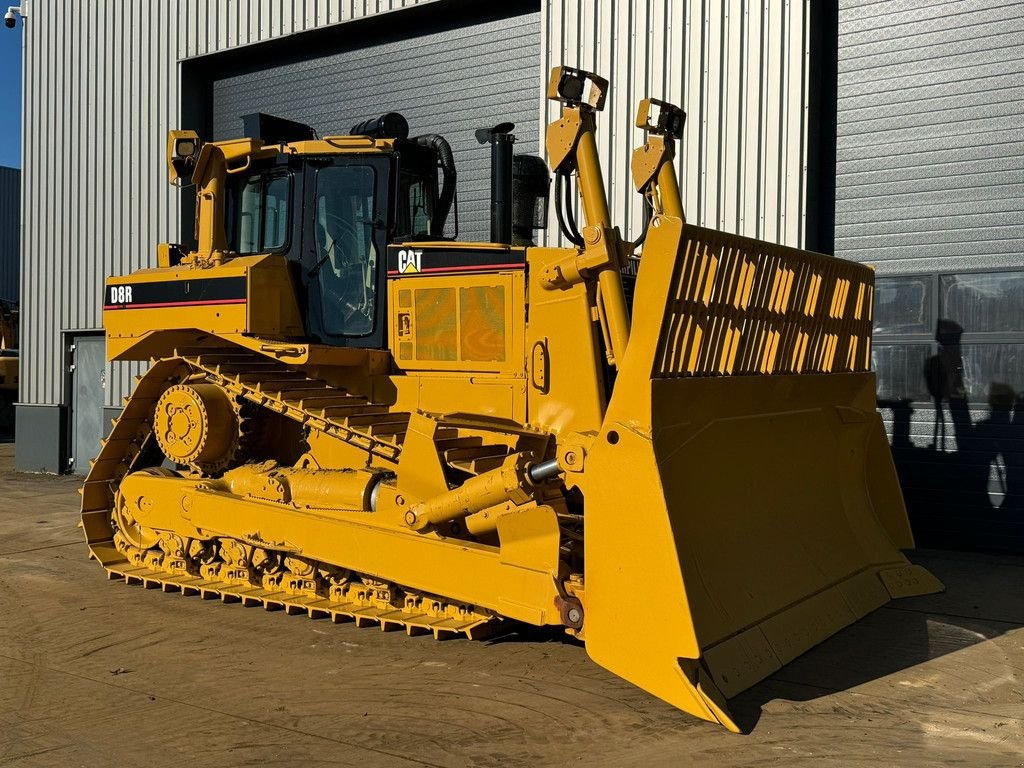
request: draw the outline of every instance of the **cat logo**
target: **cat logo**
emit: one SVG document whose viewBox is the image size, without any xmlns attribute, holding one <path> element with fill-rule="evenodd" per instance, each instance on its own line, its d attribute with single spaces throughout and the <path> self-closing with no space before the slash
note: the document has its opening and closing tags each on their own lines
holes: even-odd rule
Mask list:
<svg viewBox="0 0 1024 768">
<path fill-rule="evenodd" d="M 421 258 L 423 251 L 410 249 L 400 249 L 397 254 L 398 260 L 398 271 L 403 274 L 416 273 L 421 270 Z"/>
</svg>

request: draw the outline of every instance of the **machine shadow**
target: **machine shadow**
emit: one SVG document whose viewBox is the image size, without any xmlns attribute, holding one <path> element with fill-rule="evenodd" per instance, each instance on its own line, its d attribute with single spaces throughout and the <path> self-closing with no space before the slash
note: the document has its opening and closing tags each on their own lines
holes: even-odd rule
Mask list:
<svg viewBox="0 0 1024 768">
<path fill-rule="evenodd" d="M 500 630 L 494 635 L 488 638 L 485 642 L 490 645 L 506 644 L 510 643 L 539 644 L 557 643 L 584 648 L 584 643 L 568 635 L 561 626 L 537 626 L 510 622 L 508 626 Z"/>
<path fill-rule="evenodd" d="M 730 711 L 743 732 L 749 732 L 756 727 L 766 706 L 775 701 L 805 702 L 825 697 L 894 675 L 903 679 L 917 675 L 914 669 L 931 661 L 997 637 L 1017 628 L 1008 622 L 948 615 L 937 605 L 929 611 L 930 596 L 912 599 L 914 608 L 905 607 L 898 601 L 888 604 L 824 641 L 758 684 L 729 700 Z M 568 636 L 559 628 L 510 625 L 505 631 L 485 641 L 489 644 L 521 643 L 532 644 L 565 644 L 579 647 L 582 653 L 584 644 Z"/>
<path fill-rule="evenodd" d="M 932 409 L 914 408 L 909 400 L 880 401 L 879 406 L 892 412 L 892 450 L 914 534 L 919 545 L 947 549 L 966 549 L 1014 552 L 1024 551 L 1024 452 L 1024 402 L 1009 385 L 993 381 L 989 385 L 987 409 L 977 407 L 961 397 L 937 398 Z M 914 440 L 914 429 L 923 423 L 921 417 L 934 420 L 933 439 L 925 446 Z M 952 435 L 947 433 L 947 419 L 950 423 Z"/>
<path fill-rule="evenodd" d="M 979 377 L 977 359 L 965 364 L 960 342 L 965 330 L 956 320 L 939 319 L 936 332 L 937 352 L 928 359 L 920 372 L 932 401 L 929 406 L 901 397 L 879 400 L 878 407 L 891 413 L 891 447 L 915 538 L 919 546 L 964 550 L 968 549 L 1024 553 L 1024 396 L 1009 382 L 1016 378 L 1011 367 L 999 372 L 1007 378 Z"/>
<path fill-rule="evenodd" d="M 766 705 L 775 700 L 802 702 L 817 699 L 896 675 L 892 685 L 926 673 L 914 670 L 930 661 L 997 637 L 1016 628 L 1009 624 L 902 608 L 896 602 L 878 610 L 802 655 L 768 678 L 730 700 L 731 712 L 745 733 L 756 726 Z M 935 669 L 929 669 L 928 676 L 935 675 Z"/>
</svg>

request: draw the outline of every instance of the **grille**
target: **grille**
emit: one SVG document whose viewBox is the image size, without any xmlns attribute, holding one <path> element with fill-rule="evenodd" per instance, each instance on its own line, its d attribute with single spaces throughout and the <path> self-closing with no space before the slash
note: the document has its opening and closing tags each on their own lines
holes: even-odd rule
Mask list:
<svg viewBox="0 0 1024 768">
<path fill-rule="evenodd" d="M 506 341 L 505 334 L 505 291 L 503 286 L 475 286 L 460 288 L 460 315 L 461 359 L 466 361 L 483 362 L 503 362 L 505 358 Z"/>
<path fill-rule="evenodd" d="M 455 361 L 457 357 L 456 314 L 456 293 L 454 288 L 426 288 L 415 290 L 415 336 L 416 356 L 417 360 L 434 361 Z"/>
<path fill-rule="evenodd" d="M 865 371 L 869 369 L 873 294 L 873 270 L 856 263 L 687 225 L 681 254 L 675 265 L 655 363 L 655 376 L 662 378 L 731 375 L 825 373 Z"/>
</svg>

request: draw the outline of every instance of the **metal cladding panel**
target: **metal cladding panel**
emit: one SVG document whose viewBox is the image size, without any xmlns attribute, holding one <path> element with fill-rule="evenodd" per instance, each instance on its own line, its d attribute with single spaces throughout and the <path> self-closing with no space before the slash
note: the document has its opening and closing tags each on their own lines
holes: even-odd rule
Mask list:
<svg viewBox="0 0 1024 768">
<path fill-rule="evenodd" d="M 473 131 L 509 120 L 516 124 L 516 153 L 539 153 L 537 99 L 541 81 L 539 12 L 477 22 L 442 18 L 435 24 L 381 39 L 355 39 L 339 28 L 338 50 L 213 81 L 213 128 L 215 140 L 242 135 L 241 115 L 261 111 L 309 124 L 322 136 L 347 134 L 354 124 L 392 110 L 402 113 L 409 122 L 411 136 L 438 132 L 451 143 L 458 173 L 457 192 L 460 240 L 489 240 L 490 148 L 477 142 Z"/>
<path fill-rule="evenodd" d="M 1024 255 L 1024 102 L 1024 5 L 1017 0 L 895 0 L 884 3 L 841 0 L 839 21 L 836 255 L 876 264 L 879 274 L 1021 266 Z"/>
<path fill-rule="evenodd" d="M 62 331 L 100 328 L 103 278 L 154 264 L 155 243 L 175 237 L 179 217 L 178 194 L 168 183 L 164 157 L 167 130 L 178 126 L 180 114 L 180 60 L 435 1 L 431 0 L 132 0 L 104 3 L 79 3 L 66 0 L 31 3 L 24 29 L 23 190 L 21 281 L 23 344 L 21 398 L 26 404 L 57 404 L 66 401 Z M 118 407 L 143 365 L 115 364 L 108 379 L 107 406 Z"/>
<path fill-rule="evenodd" d="M 542 7 L 546 69 L 562 63 L 594 71 L 611 79 L 611 91 L 604 113 L 598 118 L 598 143 L 614 222 L 622 226 L 627 237 L 636 238 L 642 225 L 642 204 L 631 183 L 630 162 L 632 150 L 643 142 L 643 132 L 633 126 L 638 101 L 650 95 L 682 106 L 688 115 L 677 164 L 687 218 L 698 225 L 802 248 L 806 238 L 809 62 L 811 0 L 759 1 L 751 0 L 597 0 L 589 4 L 571 0 L 547 0 Z M 557 105 L 542 100 L 542 118 L 545 124 L 557 116 Z M 549 242 L 558 242 L 557 224 L 551 224 Z"/>
<path fill-rule="evenodd" d="M 20 200 L 20 171 L 14 168 L 0 167 L 0 300 L 17 302 L 19 297 Z"/>
</svg>

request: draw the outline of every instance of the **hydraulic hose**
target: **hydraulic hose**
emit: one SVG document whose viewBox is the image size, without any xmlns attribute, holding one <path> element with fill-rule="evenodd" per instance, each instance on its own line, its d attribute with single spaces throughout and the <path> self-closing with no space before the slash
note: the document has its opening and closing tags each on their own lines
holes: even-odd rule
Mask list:
<svg viewBox="0 0 1024 768">
<path fill-rule="evenodd" d="M 637 240 L 632 243 L 632 248 L 634 249 L 640 246 L 645 242 L 653 215 L 653 211 L 651 202 L 645 195 L 643 198 L 643 221 L 641 233 Z"/>
<path fill-rule="evenodd" d="M 563 196 L 563 173 L 555 172 L 555 210 L 560 230 L 564 237 L 577 247 L 584 247 L 584 241 L 576 225 L 572 210 L 569 185 L 565 183 Z"/>
<path fill-rule="evenodd" d="M 453 154 L 450 145 L 444 137 L 438 134 L 428 134 L 414 138 L 416 144 L 432 149 L 436 152 L 443 175 L 442 187 L 438 197 L 438 210 L 431 223 L 431 237 L 443 237 L 444 228 L 455 197 L 457 173 Z"/>
</svg>

